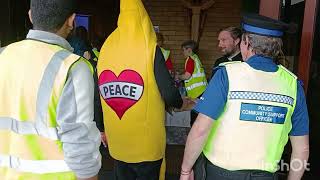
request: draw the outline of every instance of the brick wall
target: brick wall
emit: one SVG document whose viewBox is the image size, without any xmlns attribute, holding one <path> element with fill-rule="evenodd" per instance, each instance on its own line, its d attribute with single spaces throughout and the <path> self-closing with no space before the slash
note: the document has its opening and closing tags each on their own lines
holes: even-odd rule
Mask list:
<svg viewBox="0 0 320 180">
<path fill-rule="evenodd" d="M 158 25 L 160 28 L 160 32 L 163 34 L 165 39 L 164 43 L 164 47 L 172 51 L 171 55 L 176 69 L 183 72 L 185 58 L 184 60 L 180 46 L 184 41 L 190 39 L 191 23 L 191 13 L 188 9 L 184 8 L 180 0 L 145 0 L 144 3 L 154 25 Z M 211 67 L 215 61 L 220 55 L 217 45 L 217 31 L 221 28 L 228 26 L 238 26 L 240 23 L 240 17 L 242 0 L 215 0 L 215 4 L 209 9 L 207 11 L 206 23 L 205 23 L 199 45 L 199 55 L 208 76 L 211 74 Z"/>
</svg>

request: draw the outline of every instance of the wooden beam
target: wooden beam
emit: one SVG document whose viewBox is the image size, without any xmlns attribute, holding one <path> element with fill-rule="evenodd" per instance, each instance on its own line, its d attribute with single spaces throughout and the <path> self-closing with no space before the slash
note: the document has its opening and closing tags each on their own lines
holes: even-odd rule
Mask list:
<svg viewBox="0 0 320 180">
<path fill-rule="evenodd" d="M 259 14 L 262 15 L 275 19 L 279 19 L 281 14 L 280 10 L 281 8 L 281 0 L 260 0 L 260 3 Z"/>
<path fill-rule="evenodd" d="M 316 23 L 318 0 L 305 0 L 305 5 L 304 18 L 302 32 L 301 43 L 298 68 L 298 73 L 299 79 L 303 80 L 305 93 L 307 94 L 308 84 L 309 84 L 310 66 L 312 58 L 313 41 Z"/>
<path fill-rule="evenodd" d="M 193 40 L 197 42 L 199 42 L 200 37 L 200 23 L 202 22 L 201 15 L 202 11 L 206 10 L 212 6 L 215 2 L 214 0 L 208 0 L 199 4 L 194 4 L 189 1 L 185 0 L 181 0 L 182 4 L 187 8 L 192 10 L 192 15 L 191 32 L 191 40 Z"/>
</svg>

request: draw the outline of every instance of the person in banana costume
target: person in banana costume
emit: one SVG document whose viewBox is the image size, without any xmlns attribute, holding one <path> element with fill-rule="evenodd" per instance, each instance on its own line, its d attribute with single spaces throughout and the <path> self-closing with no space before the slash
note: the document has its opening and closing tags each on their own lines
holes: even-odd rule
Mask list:
<svg viewBox="0 0 320 180">
<path fill-rule="evenodd" d="M 110 155 L 116 160 L 115 167 L 115 178 L 118 180 L 133 180 L 137 179 L 146 180 L 159 180 L 159 173 L 164 180 L 165 168 L 164 160 L 166 143 L 165 126 L 165 106 L 175 108 L 180 108 L 191 103 L 186 100 L 181 98 L 178 89 L 174 86 L 174 82 L 166 68 L 164 58 L 158 46 L 153 26 L 141 0 L 120 0 L 120 13 L 116 30 L 107 38 L 101 50 L 97 68 L 98 77 L 99 77 L 98 83 L 100 92 L 104 118 L 105 130 L 107 138 Z M 161 164 L 163 163 L 161 173 L 160 172 Z"/>
</svg>

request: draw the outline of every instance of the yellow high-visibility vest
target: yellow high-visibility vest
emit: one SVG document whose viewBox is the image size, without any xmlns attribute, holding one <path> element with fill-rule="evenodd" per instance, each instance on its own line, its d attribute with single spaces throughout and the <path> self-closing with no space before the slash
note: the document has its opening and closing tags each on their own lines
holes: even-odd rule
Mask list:
<svg viewBox="0 0 320 180">
<path fill-rule="evenodd" d="M 207 81 L 203 66 L 199 58 L 196 54 L 194 54 L 190 57 L 194 60 L 194 69 L 193 73 L 189 79 L 184 81 L 185 83 L 185 87 L 187 92 L 187 96 L 193 98 L 198 98 L 205 90 L 207 86 Z M 187 66 L 187 62 L 186 60 L 185 67 Z"/>
<path fill-rule="evenodd" d="M 225 65 L 229 81 L 229 89 L 227 102 L 224 112 L 214 124 L 203 151 L 208 160 L 219 167 L 230 170 L 261 170 L 274 173 L 277 169 L 278 162 L 280 161 L 285 146 L 288 140 L 288 135 L 292 127 L 291 118 L 295 108 L 297 92 L 297 77 L 283 66 L 279 66 L 278 72 L 267 72 L 256 70 L 243 62 L 229 62 Z"/>
<path fill-rule="evenodd" d="M 1 101 L 0 108 L 0 180 L 75 180 L 76 176 L 67 165 L 64 159 L 62 144 L 58 137 L 57 131 L 56 110 L 61 94 L 65 84 L 70 67 L 79 60 L 79 56 L 73 54 L 59 46 L 33 40 L 24 40 L 10 45 L 3 50 L 0 55 L 0 97 Z"/>
<path fill-rule="evenodd" d="M 93 49 L 92 50 L 93 54 L 94 53 L 95 58 L 92 59 L 97 62 L 99 57 L 100 52 L 95 48 Z"/>
</svg>

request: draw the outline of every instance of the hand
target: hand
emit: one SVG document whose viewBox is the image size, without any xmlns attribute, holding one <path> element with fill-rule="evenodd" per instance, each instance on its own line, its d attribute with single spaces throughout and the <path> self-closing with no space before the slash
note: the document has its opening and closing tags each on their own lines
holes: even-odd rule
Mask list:
<svg viewBox="0 0 320 180">
<path fill-rule="evenodd" d="M 187 111 L 192 110 L 196 103 L 196 101 L 188 97 L 184 97 L 182 98 L 183 100 L 183 104 L 181 108 L 175 111 Z"/>
<path fill-rule="evenodd" d="M 91 55 L 89 51 L 85 51 L 87 52 L 84 52 L 83 57 L 88 60 L 91 59 Z"/>
<path fill-rule="evenodd" d="M 107 139 L 105 133 L 106 132 L 100 132 L 101 137 L 101 141 L 106 149 L 107 146 Z"/>
<path fill-rule="evenodd" d="M 180 180 L 194 180 L 194 173 L 192 169 L 190 173 L 191 174 L 181 174 L 180 176 Z"/>
<path fill-rule="evenodd" d="M 180 80 L 180 73 L 176 71 L 174 74 L 175 81 L 176 80 Z"/>
<path fill-rule="evenodd" d="M 174 78 L 176 81 L 180 80 L 180 75 L 178 74 L 176 74 Z"/>
</svg>

